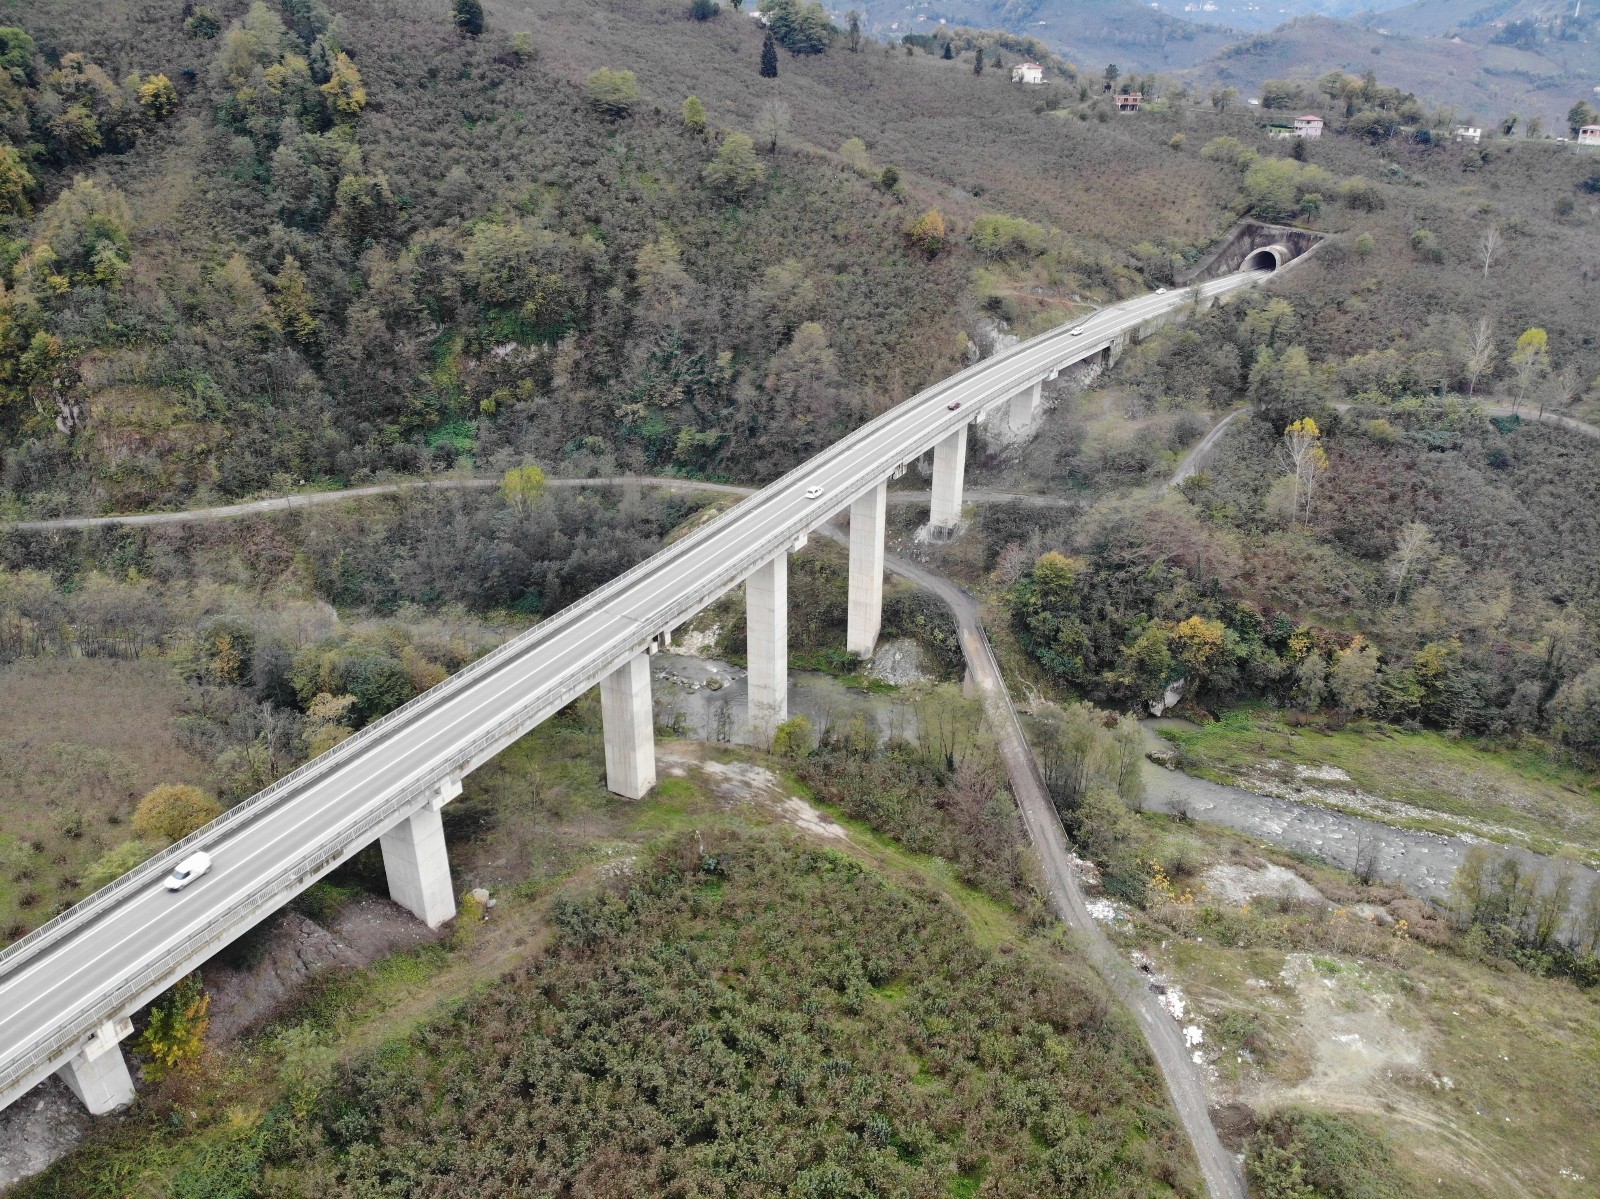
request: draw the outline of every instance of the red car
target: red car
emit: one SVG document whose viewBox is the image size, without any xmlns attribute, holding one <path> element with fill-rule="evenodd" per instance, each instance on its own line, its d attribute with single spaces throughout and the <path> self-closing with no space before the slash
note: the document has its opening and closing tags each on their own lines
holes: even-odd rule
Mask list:
<svg viewBox="0 0 1600 1199">
<path fill-rule="evenodd" d="M 959 409 L 961 405 L 960 401 L 953 401 L 947 405 L 947 410 L 954 411 Z"/>
</svg>

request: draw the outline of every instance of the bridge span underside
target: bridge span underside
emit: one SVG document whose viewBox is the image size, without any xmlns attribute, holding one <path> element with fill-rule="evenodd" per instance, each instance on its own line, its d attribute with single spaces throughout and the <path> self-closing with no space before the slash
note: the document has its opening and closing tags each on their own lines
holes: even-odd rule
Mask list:
<svg viewBox="0 0 1600 1199">
<path fill-rule="evenodd" d="M 393 897 L 431 926 L 452 918 L 455 906 L 440 812 L 460 791 L 462 778 L 589 688 L 601 686 L 608 787 L 623 796 L 642 797 L 656 781 L 647 655 L 669 641 L 671 630 L 741 583 L 749 612 L 751 727 L 769 732 L 787 716 L 787 559 L 809 534 L 845 509 L 850 512 L 849 648 L 870 657 L 881 624 L 886 484 L 909 464 L 933 450 L 931 526 L 952 532 L 960 520 L 967 435 L 971 423 L 992 421 L 1025 432 L 1039 417 L 1044 381 L 1097 355 L 1110 362 L 1127 341 L 1262 278 L 1283 263 L 1267 246 L 1248 261 L 1263 263 L 1182 291 L 1147 295 L 1102 309 L 1073 329 L 1057 328 L 970 367 L 881 415 L 711 522 L 272 785 L 0 953 L 0 1107 L 59 1071 L 92 1111 L 107 1111 L 133 1099 L 133 1084 L 118 1043 L 130 1032 L 129 1016 L 261 919 L 373 841 L 380 842 Z M 177 859 L 202 846 L 213 856 L 214 869 L 184 892 L 167 893 L 160 882 Z"/>
</svg>

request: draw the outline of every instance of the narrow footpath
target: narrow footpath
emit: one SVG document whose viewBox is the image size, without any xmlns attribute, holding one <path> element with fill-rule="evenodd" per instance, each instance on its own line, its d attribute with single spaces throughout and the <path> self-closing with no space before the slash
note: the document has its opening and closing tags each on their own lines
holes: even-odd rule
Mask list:
<svg viewBox="0 0 1600 1199">
<path fill-rule="evenodd" d="M 342 503 L 354 499 L 422 490 L 481 490 L 499 487 L 499 479 L 447 477 L 432 479 L 380 484 L 323 492 L 312 492 L 184 511 L 6 521 L 0 519 L 0 534 L 9 531 L 32 533 L 79 530 L 119 526 L 137 527 L 231 520 L 256 515 Z M 752 495 L 758 488 L 666 476 L 621 475 L 584 478 L 547 478 L 547 487 L 569 489 L 633 486 L 685 492 L 708 492 L 740 496 Z M 972 503 L 1014 503 L 1047 508 L 1072 508 L 1082 501 L 1066 497 L 978 489 L 967 489 L 964 499 Z M 927 504 L 932 494 L 927 490 L 890 490 L 887 499 L 891 505 Z"/>
</svg>

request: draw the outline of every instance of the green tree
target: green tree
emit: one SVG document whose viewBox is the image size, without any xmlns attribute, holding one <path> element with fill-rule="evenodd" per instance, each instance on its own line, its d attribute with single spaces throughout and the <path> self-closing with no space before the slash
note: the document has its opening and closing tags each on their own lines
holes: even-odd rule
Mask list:
<svg viewBox="0 0 1600 1199">
<path fill-rule="evenodd" d="M 636 74 L 629 70 L 615 70 L 600 67 L 588 76 L 586 82 L 586 96 L 591 106 L 601 113 L 613 119 L 625 118 L 630 114 L 639 100 Z"/>
<path fill-rule="evenodd" d="M 479 37 L 485 30 L 484 12 L 480 0 L 452 0 L 452 21 L 458 33 L 465 37 Z"/>
<path fill-rule="evenodd" d="M 100 889 L 137 867 L 156 853 L 160 846 L 136 840 L 121 843 L 98 858 L 82 875 L 82 883 L 91 891 Z"/>
<path fill-rule="evenodd" d="M 0 70 L 6 73 L 12 82 L 20 86 L 31 84 L 35 78 L 35 62 L 36 42 L 23 28 L 13 26 L 0 27 Z"/>
<path fill-rule="evenodd" d="M 945 40 L 943 46 L 942 58 L 947 61 L 954 59 L 953 45 L 950 40 Z"/>
<path fill-rule="evenodd" d="M 184 31 L 189 37 L 205 40 L 214 39 L 222 31 L 222 23 L 218 15 L 206 6 L 197 6 L 185 22 Z"/>
<path fill-rule="evenodd" d="M 742 132 L 732 132 L 724 139 L 716 157 L 704 170 L 703 178 L 716 194 L 730 202 L 736 202 L 746 197 L 765 180 L 766 168 L 757 158 L 751 138 Z"/>
<path fill-rule="evenodd" d="M 764 39 L 761 54 L 759 75 L 764 78 L 778 78 L 778 63 L 774 38 L 769 29 Z"/>
<path fill-rule="evenodd" d="M 847 35 L 849 47 L 852 52 L 859 52 L 861 40 L 861 16 L 857 10 L 852 9 L 848 14 L 848 28 Z"/>
<path fill-rule="evenodd" d="M 984 68 L 984 49 L 980 46 L 976 49 L 974 63 L 973 72 L 977 77 L 982 75 Z"/>
<path fill-rule="evenodd" d="M 292 340 L 306 346 L 314 345 L 321 337 L 321 325 L 315 313 L 315 302 L 309 287 L 309 282 L 297 259 L 292 255 L 286 255 L 278 274 L 273 278 L 273 295 L 270 302 L 275 326 Z"/>
<path fill-rule="evenodd" d="M 0 142 L 0 216 L 27 216 L 30 212 L 28 195 L 35 185 L 35 178 L 28 169 L 20 153 L 8 143 Z"/>
<path fill-rule="evenodd" d="M 717 0 L 691 0 L 689 11 L 690 17 L 697 21 L 708 21 L 716 18 L 721 10 Z"/>
<path fill-rule="evenodd" d="M 1576 137 L 1582 128 L 1600 123 L 1600 113 L 1585 99 L 1580 99 L 1572 106 L 1567 115 L 1567 123 L 1571 132 L 1572 136 Z"/>
<path fill-rule="evenodd" d="M 513 33 L 508 46 L 509 51 L 519 64 L 525 64 L 533 60 L 536 55 L 536 48 L 533 36 L 529 31 L 524 30 Z"/>
<path fill-rule="evenodd" d="M 704 134 L 707 128 L 707 115 L 703 104 L 697 96 L 691 94 L 684 102 L 681 109 L 681 118 L 685 127 L 695 134 Z"/>
<path fill-rule="evenodd" d="M 776 42 L 795 55 L 821 54 L 826 52 L 835 31 L 824 7 L 816 0 L 763 0 L 762 10 L 767 16 L 771 33 Z"/>
<path fill-rule="evenodd" d="M 223 810 L 219 803 L 196 786 L 189 785 L 162 785 L 151 790 L 139 801 L 132 818 L 131 826 L 136 835 L 147 841 L 172 844 L 220 816 Z"/>
</svg>

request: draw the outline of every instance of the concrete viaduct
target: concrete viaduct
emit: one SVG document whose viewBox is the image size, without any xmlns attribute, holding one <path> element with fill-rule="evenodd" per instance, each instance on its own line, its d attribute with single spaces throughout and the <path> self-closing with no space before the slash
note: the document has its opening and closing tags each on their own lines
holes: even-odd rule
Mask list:
<svg viewBox="0 0 1600 1199">
<path fill-rule="evenodd" d="M 392 898 L 432 927 L 456 914 L 440 810 L 461 792 L 462 778 L 591 687 L 600 686 L 608 788 L 624 797 L 641 798 L 656 781 L 649 655 L 668 642 L 673 629 L 741 583 L 747 604 L 749 705 L 752 727 L 771 729 L 787 717 L 787 568 L 789 554 L 844 508 L 849 510 L 849 649 L 865 658 L 873 653 L 881 620 L 887 483 L 930 450 L 934 456 L 930 525 L 952 533 L 960 520 L 969 427 L 990 420 L 1024 431 L 1038 419 L 1042 386 L 1065 368 L 1097 357 L 1110 364 L 1128 341 L 1232 291 L 1260 282 L 1290 255 L 1272 246 L 1251 253 L 1243 270 L 1182 290 L 1151 294 L 1104 308 L 1078 325 L 1040 335 L 948 378 L 873 420 L 716 519 L 313 760 L 0 952 L 0 1108 L 52 1073 L 59 1073 L 91 1112 L 104 1113 L 133 1100 L 134 1086 L 120 1043 L 131 1031 L 131 1015 L 228 943 L 376 839 L 380 844 Z M 176 861 L 202 847 L 214 858 L 213 871 L 178 894 L 165 891 L 161 881 Z"/>
</svg>

